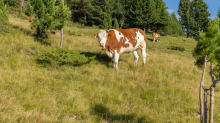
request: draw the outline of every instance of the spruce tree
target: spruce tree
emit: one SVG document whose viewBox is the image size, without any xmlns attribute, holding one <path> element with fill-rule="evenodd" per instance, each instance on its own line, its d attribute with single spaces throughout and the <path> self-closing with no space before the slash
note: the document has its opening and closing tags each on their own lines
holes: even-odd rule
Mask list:
<svg viewBox="0 0 220 123">
<path fill-rule="evenodd" d="M 70 6 L 72 14 L 72 19 L 76 22 L 82 23 L 82 24 L 86 25 L 88 22 L 88 13 L 90 12 L 89 10 L 91 6 L 91 0 L 72 0 L 69 6 Z"/>
<path fill-rule="evenodd" d="M 145 22 L 146 23 L 144 20 L 143 22 L 144 16 L 143 12 L 144 14 L 143 2 L 142 0 L 138 0 L 133 2 L 135 3 L 132 5 L 131 6 L 129 10 L 129 16 L 128 16 L 126 24 L 130 25 L 129 26 L 129 27 L 144 28 L 143 26 Z"/>
<path fill-rule="evenodd" d="M 220 18 L 220 7 L 219 5 L 218 14 L 217 12 L 217 17 Z"/>
<path fill-rule="evenodd" d="M 122 26 L 124 25 L 124 22 L 126 11 L 124 8 L 124 6 L 122 0 L 110 0 L 112 7 L 113 7 L 112 12 L 112 18 L 117 18 L 119 24 Z"/>
<path fill-rule="evenodd" d="M 191 5 L 190 0 L 180 0 L 179 7 L 178 5 L 179 9 L 178 7 L 178 13 L 180 16 L 180 23 L 183 27 L 185 31 L 186 29 L 187 38 L 189 37 L 190 33 L 190 24 L 191 24 L 190 20 L 191 22 L 190 17 L 190 7 Z"/>
<path fill-rule="evenodd" d="M 106 18 L 105 17 L 102 23 L 102 28 L 107 30 L 108 28 L 108 23 Z"/>
<path fill-rule="evenodd" d="M 105 17 L 107 20 L 108 16 L 112 17 L 113 8 L 112 4 L 110 0 L 92 0 L 91 2 L 91 6 L 89 8 L 88 18 L 89 18 L 91 22 L 89 23 L 92 23 L 96 25 L 103 25 L 104 19 Z"/>
<path fill-rule="evenodd" d="M 191 32 L 191 36 L 192 35 L 196 37 L 200 36 L 199 35 L 199 31 L 206 29 L 208 26 L 208 24 L 210 20 L 209 18 L 210 14 L 208 11 L 208 5 L 202 0 L 192 0 L 191 3 L 191 10 L 190 8 L 191 18 L 194 20 L 190 23 L 192 23 L 190 27 Z"/>
<path fill-rule="evenodd" d="M 112 27 L 112 18 L 110 14 L 107 19 L 108 23 L 108 29 L 111 29 Z"/>
<path fill-rule="evenodd" d="M 155 0 L 148 0 L 146 1 L 147 5 L 146 8 L 148 9 L 146 13 L 146 17 L 145 15 L 147 23 L 147 28 L 146 26 L 147 30 L 149 27 L 151 30 L 154 23 L 156 20 L 155 21 L 156 17 L 156 10 L 155 12 L 156 8 L 156 5 L 154 1 Z"/>
<path fill-rule="evenodd" d="M 62 49 L 63 37 L 63 27 L 67 24 L 67 20 L 71 17 L 71 11 L 69 11 L 69 8 L 65 5 L 64 4 L 64 0 L 61 0 L 58 6 L 55 7 L 57 8 L 55 13 L 56 17 L 55 15 L 56 24 L 55 28 L 59 29 L 61 32 L 61 37 L 60 46 Z"/>
<path fill-rule="evenodd" d="M 116 29 L 119 29 L 119 25 L 116 17 L 114 20 L 114 27 L 112 28 Z"/>
<path fill-rule="evenodd" d="M 37 27 L 37 33 L 38 35 L 45 34 L 47 30 L 53 29 L 55 28 L 55 24 L 54 24 L 56 20 L 53 18 L 55 18 L 54 16 L 56 11 L 56 7 L 55 6 L 56 0 L 32 0 L 31 2 L 35 13 L 36 15 L 33 19 L 32 23 L 32 27 Z"/>
<path fill-rule="evenodd" d="M 31 16 L 33 14 L 34 10 L 34 8 L 32 7 L 30 2 L 29 1 L 26 5 L 26 8 L 25 13 L 27 16 Z"/>
<path fill-rule="evenodd" d="M 183 35 L 183 31 L 176 16 L 174 12 L 170 15 L 170 22 L 168 26 L 169 26 L 169 29 L 172 35 L 176 36 L 181 35 Z"/>
<path fill-rule="evenodd" d="M 158 32 L 162 27 L 162 29 L 168 25 L 169 21 L 169 14 L 166 10 L 167 8 L 165 3 L 161 0 L 155 0 L 156 5 L 156 9 L 155 12 L 156 10 L 156 15 L 154 25 L 155 28 L 154 29 L 155 32 Z"/>
</svg>

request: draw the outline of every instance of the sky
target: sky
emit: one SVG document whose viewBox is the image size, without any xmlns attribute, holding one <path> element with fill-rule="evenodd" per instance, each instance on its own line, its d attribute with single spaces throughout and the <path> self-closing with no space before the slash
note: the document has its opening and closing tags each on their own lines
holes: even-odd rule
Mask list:
<svg viewBox="0 0 220 123">
<path fill-rule="evenodd" d="M 208 7 L 209 14 L 210 12 L 211 14 L 209 18 L 213 18 L 217 17 L 217 15 L 219 8 L 220 4 L 220 0 L 202 0 L 207 3 Z M 178 17 L 179 17 L 178 12 L 178 8 L 180 0 L 162 0 L 167 4 L 165 5 L 169 8 L 166 10 L 170 13 L 175 12 L 175 13 L 177 16 Z"/>
</svg>

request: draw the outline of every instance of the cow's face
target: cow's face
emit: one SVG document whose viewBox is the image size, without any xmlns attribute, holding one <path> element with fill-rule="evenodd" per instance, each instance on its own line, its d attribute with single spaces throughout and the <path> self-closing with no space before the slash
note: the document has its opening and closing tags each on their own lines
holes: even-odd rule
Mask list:
<svg viewBox="0 0 220 123">
<path fill-rule="evenodd" d="M 103 48 L 101 49 L 105 49 L 105 45 L 107 40 L 107 35 L 108 35 L 105 30 L 100 30 L 97 35 L 95 34 L 91 35 L 96 38 L 97 36 L 98 38 L 99 46 Z"/>
</svg>

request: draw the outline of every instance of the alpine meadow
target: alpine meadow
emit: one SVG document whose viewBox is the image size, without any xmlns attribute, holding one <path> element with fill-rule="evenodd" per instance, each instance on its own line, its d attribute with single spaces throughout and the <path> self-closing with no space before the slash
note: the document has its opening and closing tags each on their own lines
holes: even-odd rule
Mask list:
<svg viewBox="0 0 220 123">
<path fill-rule="evenodd" d="M 165 12 L 163 15 L 168 17 L 163 20 L 152 20 L 142 17 L 143 23 L 133 22 L 139 20 L 133 15 L 138 15 L 137 8 L 143 5 L 141 0 L 129 9 L 129 12 L 125 12 L 117 2 L 117 7 L 110 18 L 101 12 L 98 14 L 103 15 L 102 21 L 95 16 L 94 11 L 89 12 L 85 11 L 87 8 L 97 4 L 98 0 L 91 3 L 83 3 L 88 0 L 71 0 L 67 0 L 59 2 L 55 0 L 38 0 L 47 5 L 55 5 L 54 10 L 47 8 L 38 11 L 36 7 L 40 7 L 40 2 L 36 3 L 36 0 L 25 1 L 27 11 L 20 9 L 20 1 L 12 0 L 8 3 L 4 0 L 0 0 L 0 15 L 5 15 L 0 17 L 0 112 L 0 122 L 4 123 L 8 122 L 12 123 L 19 122 L 24 123 L 28 122 L 47 123 L 196 123 L 200 121 L 200 102 L 199 97 L 200 83 L 202 76 L 204 66 L 197 67 L 194 52 L 200 37 L 196 25 L 184 31 L 181 28 L 188 25 L 182 25 L 184 20 L 179 22 L 175 17 L 175 13 L 170 14 Z M 146 58 L 146 66 L 143 67 L 141 51 L 137 51 L 140 57 L 136 66 L 134 64 L 134 58 L 133 53 L 126 53 L 120 54 L 118 65 L 118 70 L 113 69 L 113 64 L 111 59 L 99 45 L 98 39 L 93 38 L 92 35 L 98 33 L 100 29 L 123 28 L 129 28 L 140 28 L 145 30 L 146 40 L 146 53 L 149 55 Z M 218 83 L 215 88 L 214 122 L 220 122 L 220 88 Z M 206 73 L 204 80 L 205 86 L 209 87 L 212 83 L 209 64 L 207 64 Z M 160 35 L 160 42 L 153 42 L 153 32 L 158 32 Z M 156 3 L 163 0 L 146 0 L 150 3 Z M 146 4 L 147 7 L 158 7 L 157 4 Z M 45 14 L 45 10 L 50 12 L 54 14 Z M 84 19 L 84 12 L 89 16 Z M 158 15 L 148 15 L 148 17 L 152 16 L 157 18 Z M 110 8 L 104 11 L 111 12 Z M 130 13 L 132 16 L 127 16 L 126 13 Z M 196 23 L 196 20 L 192 20 L 191 23 Z M 71 12 L 67 11 L 72 6 Z M 162 1 L 161 6 L 166 5 Z M 85 8 L 79 8 L 81 4 Z M 211 102 L 208 96 L 208 104 Z M 167 10 L 162 7 L 161 11 Z M 128 6 L 123 6 L 128 10 Z M 151 10 L 142 10 L 142 12 L 147 11 Z M 123 22 L 125 18 L 129 19 Z M 193 5 L 196 6 L 195 0 Z M 106 0 L 103 4 L 107 4 Z M 33 17 L 32 21 L 29 17 Z M 52 18 L 56 18 L 55 22 Z M 147 28 L 141 28 L 143 26 Z"/>
</svg>

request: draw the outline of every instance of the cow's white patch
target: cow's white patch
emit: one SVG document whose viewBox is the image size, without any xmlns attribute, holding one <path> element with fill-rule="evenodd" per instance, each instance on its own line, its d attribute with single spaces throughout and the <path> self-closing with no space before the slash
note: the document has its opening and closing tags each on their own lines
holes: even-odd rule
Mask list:
<svg viewBox="0 0 220 123">
<path fill-rule="evenodd" d="M 120 38 L 124 38 L 124 35 L 120 32 L 116 30 L 114 30 L 117 40 L 120 41 Z"/>
</svg>

